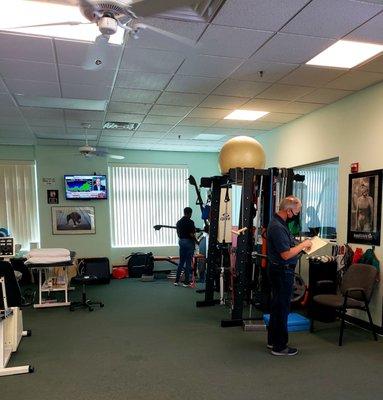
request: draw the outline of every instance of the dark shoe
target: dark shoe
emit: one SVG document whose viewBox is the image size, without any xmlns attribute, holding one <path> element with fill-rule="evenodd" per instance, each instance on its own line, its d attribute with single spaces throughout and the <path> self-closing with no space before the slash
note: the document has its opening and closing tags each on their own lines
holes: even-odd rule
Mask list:
<svg viewBox="0 0 383 400">
<path fill-rule="evenodd" d="M 273 349 L 273 345 L 271 344 L 267 344 L 267 349 Z"/>
<path fill-rule="evenodd" d="M 183 287 L 191 287 L 191 284 L 189 283 L 183 283 Z"/>
<path fill-rule="evenodd" d="M 174 282 L 174 286 L 179 286 L 179 282 Z"/>
<path fill-rule="evenodd" d="M 276 351 L 272 350 L 271 353 L 272 355 L 279 356 L 293 356 L 297 354 L 298 354 L 298 349 L 294 348 L 286 347 L 285 349 L 280 351 Z"/>
</svg>

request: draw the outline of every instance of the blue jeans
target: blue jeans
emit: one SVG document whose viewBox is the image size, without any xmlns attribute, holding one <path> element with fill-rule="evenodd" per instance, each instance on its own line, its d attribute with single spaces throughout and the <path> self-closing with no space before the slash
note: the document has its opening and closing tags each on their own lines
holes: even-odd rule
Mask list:
<svg viewBox="0 0 383 400">
<path fill-rule="evenodd" d="M 288 317 L 290 310 L 290 305 L 293 288 L 294 278 L 294 270 L 282 265 L 277 265 L 269 263 L 268 270 L 268 274 L 272 291 L 272 295 L 270 311 L 270 318 L 268 330 L 268 344 L 273 344 L 273 351 L 280 351 L 286 349 L 288 342 Z"/>
<path fill-rule="evenodd" d="M 182 270 L 184 270 L 184 277 L 185 275 L 184 283 L 189 285 L 190 281 L 190 275 L 192 271 L 192 260 L 194 253 L 195 245 L 193 240 L 189 239 L 179 239 L 179 262 L 177 270 L 176 278 L 176 282 L 179 282 Z"/>
</svg>

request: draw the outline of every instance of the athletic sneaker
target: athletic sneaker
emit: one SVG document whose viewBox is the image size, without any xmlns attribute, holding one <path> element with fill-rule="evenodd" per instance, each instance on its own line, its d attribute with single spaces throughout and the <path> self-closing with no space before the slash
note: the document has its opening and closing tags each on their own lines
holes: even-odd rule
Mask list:
<svg viewBox="0 0 383 400">
<path fill-rule="evenodd" d="M 267 349 L 273 349 L 273 345 L 271 344 L 267 344 Z"/>
<path fill-rule="evenodd" d="M 174 286 L 179 286 L 179 282 L 174 282 Z"/>
<path fill-rule="evenodd" d="M 298 354 L 298 349 L 294 348 L 286 347 L 285 349 L 280 351 L 276 351 L 272 350 L 271 353 L 272 355 L 279 356 L 293 356 L 297 354 Z"/>
<path fill-rule="evenodd" d="M 183 287 L 191 287 L 191 286 L 190 282 L 189 284 L 183 283 Z"/>
</svg>

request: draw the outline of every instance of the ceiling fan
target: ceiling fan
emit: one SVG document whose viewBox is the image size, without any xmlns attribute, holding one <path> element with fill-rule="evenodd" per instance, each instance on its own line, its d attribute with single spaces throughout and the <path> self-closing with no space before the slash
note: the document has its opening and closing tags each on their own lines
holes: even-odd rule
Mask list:
<svg viewBox="0 0 383 400">
<path fill-rule="evenodd" d="M 106 148 L 102 147 L 102 148 L 89 145 L 87 136 L 87 132 L 91 125 L 90 123 L 82 123 L 85 133 L 85 143 L 84 145 L 79 147 L 78 150 L 80 154 L 81 155 L 85 158 L 90 158 L 94 156 L 98 156 L 107 157 L 120 160 L 126 158 L 123 156 L 111 154 L 110 154 Z"/>
<path fill-rule="evenodd" d="M 23 28 L 66 25 L 73 25 L 96 24 L 100 32 L 95 41 L 94 45 L 90 46 L 83 68 L 90 70 L 96 70 L 101 68 L 105 57 L 105 49 L 108 44 L 110 36 L 117 32 L 118 27 L 124 29 L 130 38 L 137 39 L 141 30 L 147 29 L 183 43 L 189 46 L 194 46 L 195 42 L 187 38 L 159 28 L 138 21 L 138 18 L 152 16 L 168 10 L 169 10 L 193 4 L 194 0 L 27 0 L 30 1 L 35 1 L 60 4 L 73 6 L 78 5 L 82 14 L 90 22 L 68 21 L 26 26 L 19 26 L 14 28 Z"/>
</svg>

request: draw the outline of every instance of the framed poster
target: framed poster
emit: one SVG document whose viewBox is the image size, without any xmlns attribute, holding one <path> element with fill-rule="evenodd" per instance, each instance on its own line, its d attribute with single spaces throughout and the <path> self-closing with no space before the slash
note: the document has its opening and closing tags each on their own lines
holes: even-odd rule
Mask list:
<svg viewBox="0 0 383 400">
<path fill-rule="evenodd" d="M 357 243 L 371 245 L 380 245 L 381 213 L 382 187 L 382 170 L 373 170 L 349 175 L 348 208 L 347 241 L 350 243 Z"/>
<path fill-rule="evenodd" d="M 95 234 L 95 208 L 91 206 L 84 207 L 80 206 L 74 206 L 72 207 L 52 207 L 52 230 L 53 234 L 73 235 L 74 234 Z"/>
</svg>

